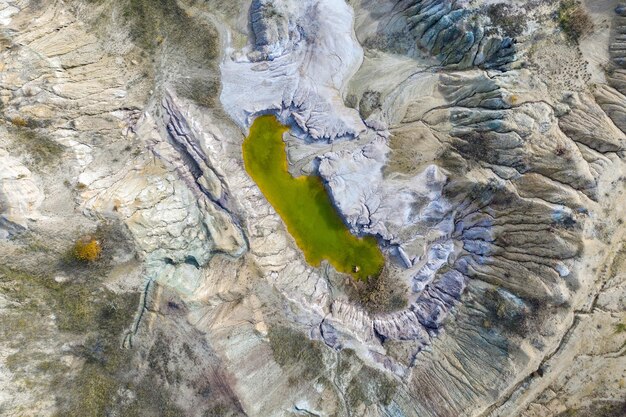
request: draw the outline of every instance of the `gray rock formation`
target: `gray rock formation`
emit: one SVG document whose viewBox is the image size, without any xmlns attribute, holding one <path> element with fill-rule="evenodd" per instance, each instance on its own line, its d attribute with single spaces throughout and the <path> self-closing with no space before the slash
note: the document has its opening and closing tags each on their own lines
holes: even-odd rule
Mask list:
<svg viewBox="0 0 626 417">
<path fill-rule="evenodd" d="M 468 8 L 464 1 L 450 0 L 441 1 L 433 0 L 400 0 L 379 2 L 375 1 L 362 1 L 360 5 L 364 10 L 373 14 L 377 19 L 380 29 L 374 35 L 363 40 L 367 47 L 396 51 L 414 56 L 425 52 L 436 57 L 442 65 L 461 69 L 477 66 L 488 69 L 493 68 L 504 69 L 515 61 L 515 41 L 507 37 L 503 38 L 488 34 L 488 30 L 482 25 L 479 9 Z"/>
<path fill-rule="evenodd" d="M 250 23 L 253 33 L 254 39 L 255 51 L 251 53 L 251 59 L 258 61 L 272 59 L 280 55 L 287 48 L 292 36 L 297 38 L 292 41 L 299 42 L 300 33 L 296 30 L 290 29 L 290 23 L 288 17 L 289 12 L 283 3 L 277 3 L 270 1 L 254 0 L 250 7 Z"/>
</svg>

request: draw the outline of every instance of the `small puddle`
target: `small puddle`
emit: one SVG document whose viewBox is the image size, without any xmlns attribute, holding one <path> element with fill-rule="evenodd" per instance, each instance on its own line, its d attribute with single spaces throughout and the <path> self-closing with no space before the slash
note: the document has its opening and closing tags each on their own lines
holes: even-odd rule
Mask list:
<svg viewBox="0 0 626 417">
<path fill-rule="evenodd" d="M 384 265 L 384 258 L 375 238 L 371 236 L 360 238 L 350 233 L 329 197 L 321 179 L 316 176 L 302 176 L 295 178 L 289 173 L 283 134 L 290 129 L 283 125 L 273 115 L 259 116 L 252 124 L 249 135 L 242 144 L 245 168 L 270 203 L 283 220 L 310 265 L 318 267 L 324 258 L 340 272 L 347 273 L 358 279 L 364 280 L 380 273 Z"/>
</svg>

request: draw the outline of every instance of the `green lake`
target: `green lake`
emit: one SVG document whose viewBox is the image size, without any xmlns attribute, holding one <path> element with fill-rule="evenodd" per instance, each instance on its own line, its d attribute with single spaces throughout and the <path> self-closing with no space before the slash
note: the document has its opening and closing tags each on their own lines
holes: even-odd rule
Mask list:
<svg viewBox="0 0 626 417">
<path fill-rule="evenodd" d="M 246 170 L 282 219 L 310 265 L 317 266 L 325 259 L 339 271 L 350 274 L 355 278 L 365 280 L 369 276 L 378 275 L 384 266 L 384 258 L 375 238 L 371 236 L 360 238 L 350 233 L 329 197 L 321 179 L 316 176 L 302 176 L 295 178 L 289 173 L 283 134 L 290 129 L 283 125 L 272 115 L 259 116 L 252 124 L 249 135 L 243 143 L 243 157 Z"/>
</svg>

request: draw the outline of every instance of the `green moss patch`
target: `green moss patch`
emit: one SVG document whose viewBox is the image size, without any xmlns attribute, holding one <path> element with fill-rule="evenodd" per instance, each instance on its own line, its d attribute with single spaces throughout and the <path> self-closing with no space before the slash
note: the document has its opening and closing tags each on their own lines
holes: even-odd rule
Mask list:
<svg viewBox="0 0 626 417">
<path fill-rule="evenodd" d="M 251 127 L 249 135 L 243 143 L 243 156 L 246 170 L 255 181 L 267 199 L 284 221 L 289 232 L 294 238 L 309 264 L 319 266 L 322 260 L 328 260 L 338 271 L 350 274 L 355 278 L 364 280 L 371 276 L 378 276 L 384 265 L 384 258 L 374 237 L 359 238 L 351 234 L 332 203 L 320 178 L 316 176 L 303 176 L 295 178 L 289 173 L 285 145 L 281 137 L 289 128 L 281 125 L 275 117 L 270 115 L 257 118 Z"/>
</svg>

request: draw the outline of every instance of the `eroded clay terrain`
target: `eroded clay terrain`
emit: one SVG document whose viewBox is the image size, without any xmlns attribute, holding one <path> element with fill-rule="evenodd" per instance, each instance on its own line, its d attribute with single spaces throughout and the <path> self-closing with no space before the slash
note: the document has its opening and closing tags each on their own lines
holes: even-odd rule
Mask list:
<svg viewBox="0 0 626 417">
<path fill-rule="evenodd" d="M 93 0 L 0 0 L 0 416 L 385 416 L 446 417 L 469 416 L 626 416 L 626 251 L 624 247 L 626 110 L 626 5 L 609 0 Z M 268 113 L 292 129 L 284 135 L 291 175 L 319 175 L 340 216 L 354 235 L 375 237 L 386 260 L 381 274 L 360 282 L 326 264 L 310 266 L 282 221 L 244 168 L 242 144 L 255 118 Z"/>
</svg>

